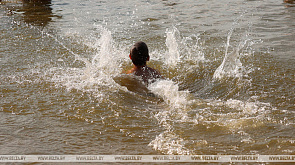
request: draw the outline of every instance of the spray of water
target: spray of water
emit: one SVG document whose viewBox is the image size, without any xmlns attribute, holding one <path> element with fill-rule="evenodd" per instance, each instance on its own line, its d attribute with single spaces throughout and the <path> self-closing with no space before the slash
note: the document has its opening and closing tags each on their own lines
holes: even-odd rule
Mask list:
<svg viewBox="0 0 295 165">
<path fill-rule="evenodd" d="M 96 41 L 92 43 L 91 47 L 95 48 L 96 52 L 92 57 L 83 58 L 78 54 L 73 51 L 64 44 L 63 40 L 58 39 L 57 37 L 49 33 L 42 31 L 42 33 L 49 37 L 54 39 L 58 43 L 71 54 L 75 57 L 75 61 L 82 61 L 86 66 L 82 68 L 69 67 L 61 68 L 51 68 L 48 74 L 53 74 L 53 81 L 67 87 L 67 89 L 75 89 L 91 91 L 95 93 L 100 93 L 101 86 L 107 86 L 111 88 L 118 89 L 122 89 L 126 90 L 125 88 L 117 84 L 112 78 L 121 73 L 120 65 L 119 60 L 120 62 L 122 56 L 114 45 L 111 33 L 110 31 L 104 28 L 100 28 L 100 37 L 97 37 Z"/>
<path fill-rule="evenodd" d="M 237 47 L 230 53 L 228 53 L 228 49 L 230 45 L 230 39 L 233 32 L 233 30 L 232 28 L 228 34 L 227 39 L 226 49 L 225 52 L 225 56 L 222 63 L 221 64 L 215 71 L 213 77 L 213 79 L 220 79 L 224 77 L 234 77 L 239 78 L 243 76 L 243 66 L 240 60 L 240 52 L 245 46 L 247 42 L 247 40 L 241 41 Z"/>
<path fill-rule="evenodd" d="M 167 35 L 166 41 L 166 45 L 168 49 L 168 53 L 167 51 L 165 58 L 165 63 L 166 65 L 175 66 L 180 59 L 179 46 L 180 33 L 176 27 L 171 28 L 173 29 L 167 29 L 166 33 Z"/>
<path fill-rule="evenodd" d="M 179 88 L 177 84 L 170 80 L 160 80 L 162 81 L 158 81 L 150 85 L 149 88 L 153 93 L 163 98 L 167 105 L 169 105 L 172 107 L 176 108 L 180 108 L 183 107 L 184 109 L 187 103 L 187 99 L 188 91 L 179 91 Z"/>
<path fill-rule="evenodd" d="M 188 147 L 191 145 L 208 145 L 209 142 L 203 139 L 197 139 L 193 142 L 185 138 L 186 131 L 179 135 L 179 125 L 185 125 L 184 128 L 189 128 L 191 124 L 207 126 L 215 125 L 238 132 L 243 132 L 241 128 L 249 122 L 255 123 L 265 117 L 266 113 L 265 110 L 267 106 L 261 103 L 256 103 L 231 99 L 226 101 L 210 100 L 202 100 L 193 96 L 189 91 L 179 89 L 179 85 L 171 80 L 167 79 L 157 81 L 149 85 L 148 89 L 153 93 L 164 100 L 164 108 L 157 112 L 154 116 L 165 130 L 157 135 L 149 144 L 153 148 L 166 154 L 191 154 L 194 152 Z M 85 68 L 70 68 L 64 69 L 59 73 L 55 70 L 56 75 L 60 76 L 57 81 L 61 81 L 66 87 L 71 88 L 86 90 L 90 92 L 98 98 L 103 98 L 102 102 L 109 102 L 107 100 L 109 93 L 105 93 L 105 86 L 108 92 L 113 89 L 125 89 L 113 81 L 113 77 L 120 74 L 120 64 L 122 57 L 117 53 L 120 52 L 114 45 L 111 32 L 102 28 L 100 35 L 97 40 L 92 46 L 98 50 L 92 57 L 88 57 L 92 60 L 84 59 L 70 49 L 61 41 L 55 38 L 58 43 L 75 56 L 75 59 L 85 62 Z M 227 53 L 230 43 L 230 39 L 233 31 L 230 31 L 227 40 L 227 44 L 225 56 L 222 63 L 214 73 L 214 80 L 228 76 L 242 76 L 239 68 L 243 67 L 239 58 L 240 52 L 245 46 L 247 41 L 240 42 L 236 49 L 232 53 Z M 168 58 L 164 59 L 165 64 L 169 66 L 180 64 L 181 56 L 181 51 L 185 50 L 192 54 L 200 50 L 200 46 L 193 46 L 189 47 L 185 42 L 187 38 L 181 40 L 179 32 L 175 27 L 173 30 L 167 32 L 166 44 L 168 48 L 167 53 Z M 245 136 L 244 141 L 251 142 L 251 136 Z M 202 52 L 197 54 L 204 57 Z M 47 35 L 53 38 L 55 37 L 49 34 Z M 198 60 L 204 60 L 204 58 L 198 58 Z M 222 112 L 228 110 L 229 113 Z M 198 55 L 191 55 L 195 57 Z"/>
<path fill-rule="evenodd" d="M 92 62 L 87 64 L 84 72 L 85 74 L 84 79 L 90 78 L 94 78 L 97 80 L 95 81 L 104 82 L 106 86 L 108 84 L 113 83 L 113 79 L 112 78 L 117 75 L 121 72 L 120 69 L 119 64 L 120 56 L 117 56 L 119 55 L 114 53 L 117 51 L 114 51 L 115 49 L 111 33 L 110 31 L 106 29 L 102 29 L 101 34 L 101 36 L 94 45 L 98 48 L 99 48 L 97 52 L 92 59 L 91 61 Z"/>
<path fill-rule="evenodd" d="M 251 100 L 243 101 L 236 99 L 231 99 L 223 101 L 212 99 L 205 100 L 196 97 L 189 92 L 179 90 L 179 85 L 171 80 L 162 80 L 154 83 L 149 86 L 149 90 L 150 90 L 159 97 L 163 98 L 164 102 L 167 107 L 158 112 L 155 117 L 166 130 L 158 135 L 155 139 L 150 142 L 149 146 L 166 154 L 192 154 L 193 152 L 189 146 L 207 146 L 209 142 L 204 139 L 198 139 L 193 142 L 186 139 L 185 136 L 186 132 L 181 130 L 184 128 L 190 128 L 192 124 L 204 126 L 209 128 L 218 126 L 223 129 L 235 132 L 244 132 L 243 137 L 243 142 L 248 143 L 252 143 L 251 136 L 244 136 L 248 134 L 243 129 L 248 122 L 253 123 L 253 127 L 261 125 L 269 114 L 269 110 L 274 108 L 269 105 L 269 104 Z M 212 79 L 217 80 L 229 77 L 239 78 L 244 76 L 244 67 L 240 59 L 242 55 L 241 54 L 249 40 L 246 36 L 231 53 L 228 53 L 230 45 L 230 40 L 234 29 L 231 29 L 227 37 L 225 56 L 221 65 L 216 70 Z M 166 44 L 168 48 L 167 55 L 171 60 L 165 59 L 165 63 L 168 65 L 174 65 L 177 67 L 180 63 L 182 49 L 190 53 L 194 53 L 201 50 L 200 45 L 192 47 L 188 47 L 185 39 L 181 40 L 177 39 L 179 35 L 179 30 L 175 29 L 167 33 Z M 205 60 L 203 52 L 193 55 L 200 57 L 196 60 Z M 194 136 L 198 136 L 197 131 Z M 178 134 L 177 132 L 182 132 L 182 134 Z M 226 82 L 230 84 L 234 82 Z M 191 134 L 187 136 L 192 136 Z"/>
<path fill-rule="evenodd" d="M 173 122 L 178 121 L 185 121 L 187 117 L 187 112 L 191 103 L 190 100 L 190 95 L 188 91 L 180 91 L 179 86 L 170 80 L 161 80 L 151 84 L 148 89 L 150 90 L 159 97 L 163 98 L 164 102 L 168 107 L 157 113 L 155 117 L 158 121 L 166 130 L 149 143 L 149 147 L 150 146 L 157 150 L 164 152 L 168 154 L 189 154 L 189 150 L 184 146 L 186 141 L 178 135 L 173 132 L 174 128 L 173 126 Z"/>
</svg>

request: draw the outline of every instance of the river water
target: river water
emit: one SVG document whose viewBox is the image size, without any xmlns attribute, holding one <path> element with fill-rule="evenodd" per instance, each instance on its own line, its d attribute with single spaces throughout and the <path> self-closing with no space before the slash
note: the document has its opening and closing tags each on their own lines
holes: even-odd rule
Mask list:
<svg viewBox="0 0 295 165">
<path fill-rule="evenodd" d="M 182 155 L 205 154 L 295 154 L 295 130 L 294 126 L 295 100 L 295 46 L 295 6 L 279 0 L 221 0 L 217 1 L 205 0 L 198 1 L 190 0 L 171 1 L 167 0 L 116 1 L 72 0 L 47 1 L 30 3 L 13 0 L 2 0 L 0 7 L 0 98 L 0 154 L 122 154 L 178 154 Z M 151 59 L 148 65 L 159 70 L 166 79 L 157 81 L 146 87 L 138 79 L 121 73 L 133 67 L 128 57 L 130 47 L 137 41 L 145 41 L 149 47 Z"/>
</svg>

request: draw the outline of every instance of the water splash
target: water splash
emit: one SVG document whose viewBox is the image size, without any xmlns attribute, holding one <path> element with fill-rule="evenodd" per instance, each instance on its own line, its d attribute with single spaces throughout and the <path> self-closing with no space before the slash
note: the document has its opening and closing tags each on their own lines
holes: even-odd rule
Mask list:
<svg viewBox="0 0 295 165">
<path fill-rule="evenodd" d="M 99 68 L 109 69 L 107 71 L 113 72 L 113 70 L 109 70 L 112 68 L 107 66 L 113 65 L 112 64 L 113 62 L 115 66 L 116 64 L 117 66 L 117 62 L 115 59 L 113 52 L 113 41 L 112 36 L 110 31 L 106 29 L 102 29 L 100 38 L 95 44 L 96 47 L 100 48 L 98 53 L 93 57 L 91 65 Z M 112 61 L 112 63 L 109 62 L 112 60 L 115 60 L 115 61 Z"/>
<path fill-rule="evenodd" d="M 116 56 L 115 51 L 116 49 L 113 42 L 112 36 L 110 31 L 104 28 L 101 32 L 101 36 L 94 44 L 98 51 L 97 52 L 92 59 L 91 61 L 92 62 L 87 64 L 84 73 L 85 74 L 84 79 L 91 78 L 95 78 L 101 82 L 105 82 L 107 84 L 113 81 L 112 78 L 117 75 L 121 72 L 120 69 L 119 64 L 120 56 Z"/>
<path fill-rule="evenodd" d="M 180 60 L 179 44 L 180 40 L 180 33 L 176 27 L 172 27 L 174 28 L 168 29 L 166 31 L 167 36 L 166 41 L 166 45 L 168 49 L 168 51 L 165 57 L 165 64 L 173 66 L 175 66 Z"/>
<path fill-rule="evenodd" d="M 204 48 L 203 48 L 200 36 L 200 34 L 193 34 L 187 37 L 184 37 L 181 42 L 182 49 L 181 54 L 183 54 L 182 59 L 183 60 L 185 60 L 197 62 L 202 62 L 206 61 L 204 52 Z"/>
<path fill-rule="evenodd" d="M 163 126 L 166 130 L 158 135 L 156 138 L 149 143 L 149 146 L 153 147 L 153 149 L 158 150 L 166 154 L 180 154 L 185 155 L 190 153 L 189 149 L 185 146 L 188 142 L 180 136 L 174 132 L 175 127 L 175 123 L 185 123 L 188 118 L 187 112 L 191 110 L 191 105 L 197 101 L 196 97 L 192 99 L 191 94 L 187 91 L 183 91 L 179 90 L 179 86 L 174 82 L 170 80 L 160 80 L 153 83 L 149 86 L 149 90 L 150 90 L 156 95 L 163 98 L 164 102 L 167 106 L 167 107 L 158 112 L 154 117 L 158 120 L 159 124 Z"/>
<path fill-rule="evenodd" d="M 228 53 L 228 49 L 230 45 L 230 39 L 233 32 L 233 29 L 231 29 L 227 37 L 227 41 L 225 53 L 225 56 L 222 63 L 221 64 L 215 71 L 213 77 L 213 79 L 220 79 L 224 77 L 234 77 L 239 78 L 243 76 L 243 65 L 240 60 L 240 52 L 245 46 L 248 40 L 241 41 L 237 47 L 235 47 L 231 53 Z"/>
<path fill-rule="evenodd" d="M 180 108 L 185 109 L 186 107 L 189 103 L 188 101 L 189 93 L 188 91 L 179 91 L 179 86 L 172 81 L 170 80 L 160 80 L 150 85 L 149 88 L 153 93 L 163 98 L 167 105 L 174 108 L 175 109 Z"/>
<path fill-rule="evenodd" d="M 46 33 L 48 36 L 53 38 L 63 47 L 75 56 L 75 60 L 81 61 L 85 63 L 85 66 L 81 68 L 70 67 L 66 68 L 51 68 L 50 73 L 51 71 L 54 76 L 53 80 L 64 86 L 68 89 L 77 89 L 85 91 L 91 91 L 95 93 L 101 93 L 101 86 L 108 86 L 109 88 L 120 89 L 126 90 L 125 88 L 116 83 L 112 78 L 121 73 L 119 60 L 121 60 L 121 57 L 119 51 L 114 45 L 112 36 L 110 31 L 104 28 L 100 29 L 100 37 L 98 36 L 95 42 L 90 45 L 86 43 L 88 47 L 91 46 L 95 49 L 94 55 L 86 58 L 81 57 L 79 54 L 75 53 L 63 43 L 64 42 L 59 40 L 51 34 Z"/>
</svg>

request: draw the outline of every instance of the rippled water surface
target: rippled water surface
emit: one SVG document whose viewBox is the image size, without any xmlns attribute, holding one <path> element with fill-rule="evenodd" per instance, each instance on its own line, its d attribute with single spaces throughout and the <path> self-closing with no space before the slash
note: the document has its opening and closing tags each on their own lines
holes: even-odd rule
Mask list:
<svg viewBox="0 0 295 165">
<path fill-rule="evenodd" d="M 2 0 L 0 7 L 0 115 L 0 154 L 152 154 L 280 154 L 295 154 L 295 130 L 294 126 L 295 94 L 295 46 L 295 6 L 278 0 L 195 1 L 191 0 L 167 1 L 154 0 L 146 1 L 99 1 L 89 0 L 85 1 L 69 0 L 33 2 Z M 149 47 L 151 59 L 148 65 L 159 70 L 165 79 L 154 82 L 147 87 L 134 77 L 121 73 L 133 67 L 128 57 L 130 46 L 140 40 L 146 42 Z"/>
</svg>

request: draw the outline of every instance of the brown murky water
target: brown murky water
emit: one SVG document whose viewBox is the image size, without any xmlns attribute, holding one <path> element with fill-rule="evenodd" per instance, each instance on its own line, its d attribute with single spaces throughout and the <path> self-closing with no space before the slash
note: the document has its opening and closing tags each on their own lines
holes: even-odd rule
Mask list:
<svg viewBox="0 0 295 165">
<path fill-rule="evenodd" d="M 278 1 L 249 1 L 245 0 L 229 1 L 179 1 L 175 2 L 165 1 L 82 1 L 70 0 L 36 2 L 2 1 L 0 7 L 0 115 L 0 154 L 208 154 L 295 154 L 295 130 L 294 126 L 295 94 L 294 40 L 295 36 L 295 6 Z M 123 70 L 131 69 L 132 65 L 128 57 L 130 45 L 139 40 L 145 41 L 149 46 L 151 58 L 149 65 L 159 70 L 167 78 L 144 87 L 134 77 L 121 74 Z"/>
</svg>

